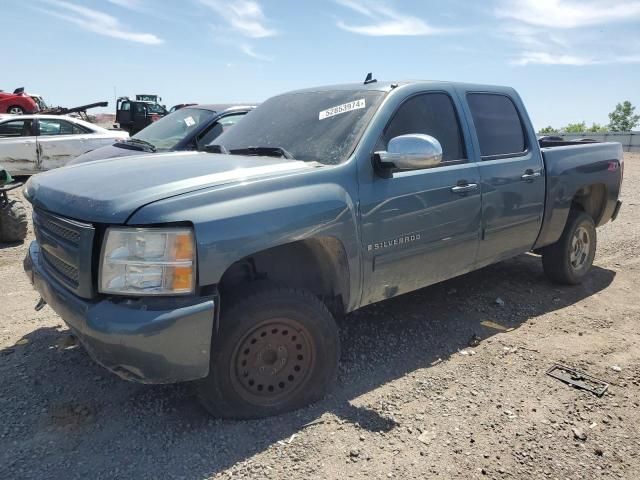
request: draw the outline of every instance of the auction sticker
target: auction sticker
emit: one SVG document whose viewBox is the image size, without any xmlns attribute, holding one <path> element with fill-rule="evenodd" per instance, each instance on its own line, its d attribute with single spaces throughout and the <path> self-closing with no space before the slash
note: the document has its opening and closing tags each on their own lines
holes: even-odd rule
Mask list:
<svg viewBox="0 0 640 480">
<path fill-rule="evenodd" d="M 344 113 L 359 109 L 365 109 L 365 99 L 360 99 L 350 102 L 336 106 L 330 108 L 319 112 L 319 120 L 321 120 L 338 115 Z"/>
<path fill-rule="evenodd" d="M 189 127 L 194 126 L 196 122 L 194 120 L 191 116 L 189 116 L 184 119 L 184 123 Z"/>
</svg>

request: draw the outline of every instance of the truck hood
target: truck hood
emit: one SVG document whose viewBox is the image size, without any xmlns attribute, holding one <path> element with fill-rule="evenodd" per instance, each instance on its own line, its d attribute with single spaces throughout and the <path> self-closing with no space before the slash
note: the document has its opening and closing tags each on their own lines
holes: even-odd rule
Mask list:
<svg viewBox="0 0 640 480">
<path fill-rule="evenodd" d="M 94 223 L 122 224 L 140 207 L 162 199 L 202 189 L 277 176 L 319 168 L 319 164 L 271 157 L 227 155 L 196 152 L 169 152 L 160 154 L 131 156 L 97 161 L 56 169 L 33 176 L 27 183 L 24 190 L 25 196 L 34 206 L 65 217 Z"/>
</svg>

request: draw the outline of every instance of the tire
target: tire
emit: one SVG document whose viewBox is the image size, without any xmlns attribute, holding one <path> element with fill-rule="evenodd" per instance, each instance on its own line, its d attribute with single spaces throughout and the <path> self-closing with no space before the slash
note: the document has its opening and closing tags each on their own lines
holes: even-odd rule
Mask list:
<svg viewBox="0 0 640 480">
<path fill-rule="evenodd" d="M 25 112 L 23 108 L 17 105 L 12 105 L 7 109 L 7 113 L 11 114 L 15 114 L 20 115 L 24 114 Z"/>
<path fill-rule="evenodd" d="M 542 260 L 544 271 L 549 279 L 559 284 L 572 285 L 580 284 L 589 272 L 595 256 L 597 244 L 597 237 L 595 225 L 591 216 L 581 211 L 571 211 L 561 237 L 557 242 L 544 248 L 542 254 Z"/>
<path fill-rule="evenodd" d="M 322 398 L 334 383 L 337 373 L 340 354 L 340 342 L 336 323 L 326 306 L 308 291 L 281 287 L 269 286 L 248 294 L 223 311 L 219 329 L 212 342 L 209 376 L 197 383 L 198 397 L 209 413 L 219 418 L 248 419 L 266 417 L 298 409 Z"/>
<path fill-rule="evenodd" d="M 28 225 L 28 218 L 27 211 L 23 203 L 19 200 L 15 199 L 11 199 L 5 207 L 0 207 L 0 242 L 12 243 L 17 242 L 21 242 L 26 238 Z"/>
</svg>

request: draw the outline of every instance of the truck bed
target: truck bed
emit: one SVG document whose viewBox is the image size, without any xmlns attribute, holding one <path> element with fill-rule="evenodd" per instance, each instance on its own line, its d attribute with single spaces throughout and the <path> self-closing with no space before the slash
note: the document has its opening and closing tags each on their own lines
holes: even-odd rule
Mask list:
<svg viewBox="0 0 640 480">
<path fill-rule="evenodd" d="M 543 226 L 535 245 L 536 249 L 556 242 L 560 237 L 568 216 L 572 201 L 585 187 L 598 190 L 605 200 L 596 216 L 596 226 L 602 225 L 610 220 L 615 210 L 622 180 L 623 164 L 623 153 L 621 144 L 610 142 L 605 143 L 589 142 L 571 142 L 573 144 L 541 148 L 547 179 L 546 199 Z"/>
</svg>

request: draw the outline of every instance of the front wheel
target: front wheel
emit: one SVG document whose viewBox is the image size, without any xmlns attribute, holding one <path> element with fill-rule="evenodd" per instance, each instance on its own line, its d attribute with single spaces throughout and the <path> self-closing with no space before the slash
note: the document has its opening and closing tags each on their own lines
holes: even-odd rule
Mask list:
<svg viewBox="0 0 640 480">
<path fill-rule="evenodd" d="M 242 419 L 257 418 L 275 415 L 300 408 L 321 398 L 328 390 L 336 378 L 340 353 L 339 338 L 336 323 L 324 303 L 309 292 L 303 290 L 275 287 L 268 287 L 247 295 L 223 312 L 218 333 L 214 333 L 209 376 L 198 382 L 199 398 L 207 410 L 216 417 Z"/>
<path fill-rule="evenodd" d="M 595 224 L 591 216 L 581 211 L 571 211 L 567 223 L 560 239 L 556 243 L 544 248 L 542 254 L 543 267 L 546 275 L 554 282 L 562 284 L 573 285 L 581 283 L 590 270 L 596 253 L 597 239 Z"/>
</svg>

